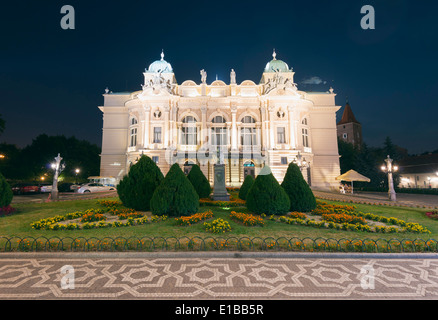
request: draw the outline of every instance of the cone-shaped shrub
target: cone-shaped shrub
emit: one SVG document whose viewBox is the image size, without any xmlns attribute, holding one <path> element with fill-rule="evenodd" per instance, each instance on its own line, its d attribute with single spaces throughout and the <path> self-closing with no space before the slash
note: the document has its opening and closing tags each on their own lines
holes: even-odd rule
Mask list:
<svg viewBox="0 0 438 320">
<path fill-rule="evenodd" d="M 191 182 L 197 193 L 200 199 L 201 198 L 208 198 L 211 192 L 211 187 L 209 182 L 203 173 L 198 165 L 193 165 L 188 175 L 187 176 L 188 180 Z"/>
<path fill-rule="evenodd" d="M 1 173 L 0 174 L 0 208 L 8 206 L 11 202 L 13 197 L 13 193 L 11 188 L 9 184 Z"/>
<path fill-rule="evenodd" d="M 196 213 L 199 207 L 199 196 L 191 183 L 181 169 L 178 164 L 175 163 L 170 169 L 161 183 L 157 188 L 154 193 L 151 200 L 151 208 L 152 214 L 157 215 L 180 216 L 187 216 Z"/>
<path fill-rule="evenodd" d="M 239 193 L 238 197 L 243 200 L 246 200 L 249 189 L 251 188 L 255 180 L 252 175 L 248 174 L 245 178 L 245 179 L 239 191 Z"/>
<path fill-rule="evenodd" d="M 269 167 L 265 166 L 255 180 L 252 186 L 249 190 L 246 199 L 247 208 L 252 212 L 260 214 L 264 213 L 268 215 L 280 215 L 285 214 L 289 211 L 290 203 L 289 198 L 284 190 L 280 185 L 273 175 Z"/>
<path fill-rule="evenodd" d="M 290 211 L 308 212 L 316 208 L 316 200 L 312 191 L 307 183 L 304 179 L 300 169 L 296 164 L 290 163 L 283 181 L 281 185 L 286 192 L 289 197 L 290 201 Z"/>
<path fill-rule="evenodd" d="M 151 160 L 148 156 L 143 155 L 137 163 L 131 167 L 129 173 L 120 182 L 117 187 L 117 191 L 120 199 L 124 206 L 137 210 L 150 211 L 150 201 L 155 190 L 164 178 L 163 174 L 155 162 Z"/>
</svg>

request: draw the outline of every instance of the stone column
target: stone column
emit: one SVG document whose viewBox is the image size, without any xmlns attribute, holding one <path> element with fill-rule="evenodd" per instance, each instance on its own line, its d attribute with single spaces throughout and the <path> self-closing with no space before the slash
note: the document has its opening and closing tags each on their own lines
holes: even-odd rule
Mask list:
<svg viewBox="0 0 438 320">
<path fill-rule="evenodd" d="M 179 143 L 178 139 L 177 120 L 177 108 L 178 110 L 176 103 L 173 105 L 172 112 L 173 125 L 172 132 L 172 136 L 173 134 L 172 141 L 172 145 L 176 148 L 178 147 Z"/>
<path fill-rule="evenodd" d="M 274 122 L 274 107 L 272 106 L 270 107 L 269 108 L 269 141 L 269 149 L 274 149 L 275 145 L 275 141 Z"/>
<path fill-rule="evenodd" d="M 238 137 L 236 121 L 237 111 L 237 106 L 234 104 L 232 104 L 231 109 L 232 120 L 231 127 L 231 149 L 233 150 L 237 150 L 238 143 L 237 142 L 237 137 Z"/>
<path fill-rule="evenodd" d="M 165 106 L 164 109 L 164 118 L 163 137 L 163 144 L 165 148 L 169 145 L 169 133 L 170 135 L 169 128 L 169 114 L 170 108 L 169 106 Z"/>
<path fill-rule="evenodd" d="M 295 109 L 291 106 L 288 106 L 289 120 L 289 141 L 290 147 L 291 149 L 295 149 L 297 148 L 295 131 L 294 114 L 293 109 Z"/>
<path fill-rule="evenodd" d="M 201 144 L 200 148 L 202 148 L 204 147 L 206 143 L 207 131 L 207 107 L 206 105 L 202 105 L 201 108 L 202 115 L 201 119 L 202 123 L 201 133 Z"/>
<path fill-rule="evenodd" d="M 260 110 L 261 112 L 261 131 L 262 129 L 261 136 L 261 149 L 264 150 L 268 149 L 267 129 L 266 126 L 267 125 L 266 120 L 266 109 L 264 101 L 263 103 L 262 101 Z"/>
<path fill-rule="evenodd" d="M 144 148 L 147 149 L 149 148 L 150 142 L 150 114 L 151 108 L 149 105 L 145 105 L 147 106 L 144 106 L 145 115 L 144 134 Z"/>
</svg>

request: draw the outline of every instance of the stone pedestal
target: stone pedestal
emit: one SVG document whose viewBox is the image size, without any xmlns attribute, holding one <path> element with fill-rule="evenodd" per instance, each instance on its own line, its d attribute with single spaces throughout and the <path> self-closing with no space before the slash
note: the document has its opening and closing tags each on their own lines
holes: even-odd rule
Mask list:
<svg viewBox="0 0 438 320">
<path fill-rule="evenodd" d="M 227 192 L 225 185 L 225 165 L 223 164 L 215 164 L 214 167 L 214 183 L 213 192 L 210 196 L 211 199 L 215 201 L 228 201 L 230 200 L 230 196 Z"/>
</svg>

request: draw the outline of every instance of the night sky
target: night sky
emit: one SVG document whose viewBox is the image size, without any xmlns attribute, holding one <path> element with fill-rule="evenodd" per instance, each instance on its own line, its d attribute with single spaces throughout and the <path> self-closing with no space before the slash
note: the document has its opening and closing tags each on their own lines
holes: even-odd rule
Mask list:
<svg viewBox="0 0 438 320">
<path fill-rule="evenodd" d="M 31 142 L 39 134 L 74 136 L 101 145 L 102 115 L 97 107 L 103 104 L 103 94 L 106 87 L 115 92 L 140 90 L 144 71 L 153 61 L 160 59 L 160 53 L 164 48 L 165 60 L 172 64 L 178 84 L 189 79 L 200 84 L 200 70 L 205 69 L 208 74 L 207 83 L 214 81 L 216 77 L 229 83 L 230 68 L 236 70 L 238 83 L 248 79 L 258 83 L 266 63 L 272 59 L 272 52 L 274 47 L 278 57 L 294 69 L 298 89 L 306 91 L 326 91 L 332 86 L 337 94 L 336 103 L 344 107 L 347 96 L 356 118 L 362 123 L 364 140 L 370 146 L 381 147 L 386 136 L 390 136 L 397 145 L 407 148 L 410 153 L 438 150 L 438 53 L 438 1 L 379 0 L 329 1 L 158 1 L 71 1 L 64 1 L 14 1 L 10 4 L 2 3 L 0 17 L 0 62 L 0 113 L 6 122 L 6 129 L 0 141 L 23 147 Z M 363 5 L 374 5 L 376 17 L 375 30 L 364 30 L 359 26 L 363 15 L 359 12 Z M 62 5 L 73 5 L 75 12 L 75 30 L 63 30 L 60 26 Z M 343 107 L 338 113 L 338 119 L 342 116 Z"/>
</svg>

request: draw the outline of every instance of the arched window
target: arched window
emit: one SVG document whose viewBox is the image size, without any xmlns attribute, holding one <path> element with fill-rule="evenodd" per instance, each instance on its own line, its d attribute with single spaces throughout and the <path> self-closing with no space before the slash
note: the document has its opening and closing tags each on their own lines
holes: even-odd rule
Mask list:
<svg viewBox="0 0 438 320">
<path fill-rule="evenodd" d="M 131 125 L 137 125 L 138 123 L 137 119 L 135 117 L 131 118 L 130 126 Z"/>
<path fill-rule="evenodd" d="M 250 116 L 244 116 L 241 121 L 243 123 L 247 124 L 251 123 L 255 123 L 256 122 L 254 118 Z"/>
<path fill-rule="evenodd" d="M 184 145 L 197 145 L 197 134 L 196 119 L 192 116 L 187 116 L 181 120 L 183 124 L 182 127 L 181 144 Z"/>
<path fill-rule="evenodd" d="M 244 146 L 253 146 L 257 144 L 256 135 L 255 119 L 253 117 L 249 116 L 244 116 L 241 120 L 242 124 L 241 131 L 241 145 Z"/>
<path fill-rule="evenodd" d="M 212 119 L 211 134 L 211 144 L 215 146 L 226 146 L 227 144 L 227 129 L 225 124 L 226 122 L 224 117 L 220 116 L 216 116 Z"/>
</svg>

